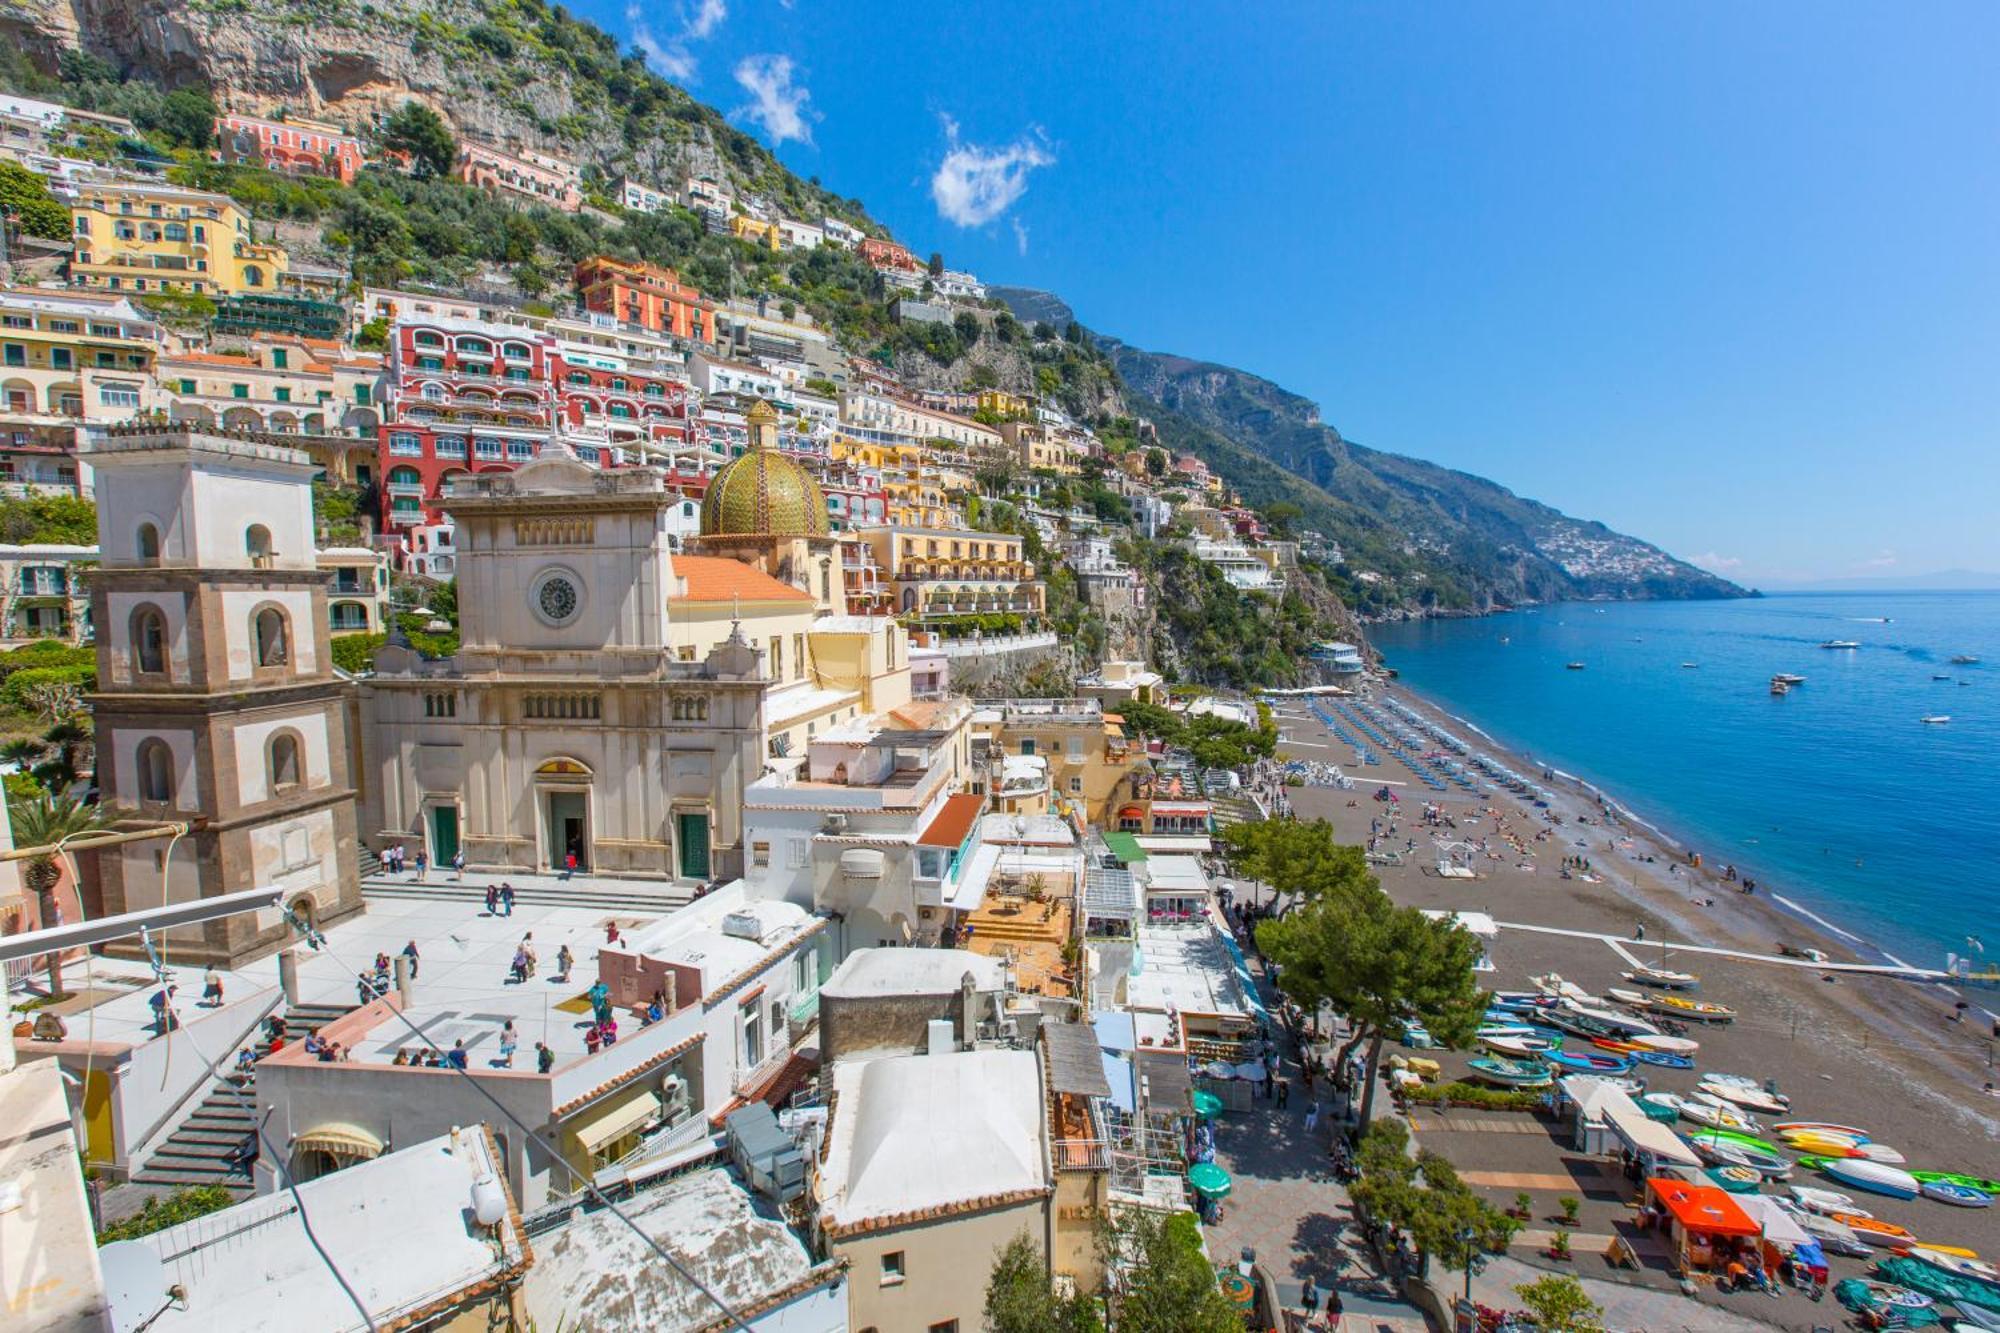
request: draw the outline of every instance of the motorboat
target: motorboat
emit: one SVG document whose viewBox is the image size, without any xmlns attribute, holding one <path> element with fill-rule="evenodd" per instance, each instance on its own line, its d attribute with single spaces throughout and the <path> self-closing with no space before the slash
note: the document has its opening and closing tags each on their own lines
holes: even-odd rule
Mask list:
<svg viewBox="0 0 2000 1333">
<path fill-rule="evenodd" d="M 1682 669 L 1698 669 L 1699 664 L 1695 662 L 1682 662 L 1680 665 Z"/>
<path fill-rule="evenodd" d="M 1867 1217 L 1872 1216 L 1864 1209 L 1857 1207 L 1852 1196 L 1836 1191 L 1794 1184 L 1787 1187 L 1791 1197 L 1804 1207 L 1815 1213 L 1830 1216 L 1835 1213 L 1842 1212 Z"/>
<path fill-rule="evenodd" d="M 1923 717 L 1919 720 L 1926 725 L 1948 725 L 1952 720 L 1950 715 L 1932 715 Z"/>
<path fill-rule="evenodd" d="M 1606 998 L 1620 1004 L 1635 1008 L 1644 1008 L 1648 997 L 1643 993 L 1623 988 L 1611 987 L 1606 989 Z"/>
<path fill-rule="evenodd" d="M 1950 663 L 1956 665 L 1975 665 L 1980 663 L 1980 658 L 1972 655 L 1960 654 L 1949 658 Z"/>
<path fill-rule="evenodd" d="M 1467 1062 L 1473 1078 L 1507 1088 L 1524 1089 L 1547 1087 L 1553 1083 L 1553 1075 L 1546 1066 L 1537 1061 L 1518 1061 L 1495 1057 L 1489 1058 L 1481 1057 Z"/>
<path fill-rule="evenodd" d="M 1634 1066 L 1631 1060 L 1619 1056 L 1553 1050 L 1542 1053 L 1541 1057 L 1546 1063 L 1569 1072 L 1610 1076 L 1622 1076 L 1630 1073 Z"/>
<path fill-rule="evenodd" d="M 1783 1180 L 1791 1175 L 1792 1163 L 1779 1155 L 1763 1151 L 1739 1140 L 1704 1134 L 1687 1135 L 1687 1141 L 1704 1160 L 1714 1165 L 1746 1167 L 1769 1179 Z"/>
<path fill-rule="evenodd" d="M 1789 694 L 1792 687 L 1775 679 L 1770 683 L 1769 690 L 1770 694 L 1776 697 L 1783 697 Z"/>
<path fill-rule="evenodd" d="M 1551 1053 L 1557 1049 L 1555 1044 L 1547 1039 L 1530 1034 L 1494 1034 L 1479 1037 L 1479 1042 L 1489 1050 L 1511 1059 L 1524 1060 Z"/>
<path fill-rule="evenodd" d="M 1864 1242 L 1853 1227 L 1830 1216 L 1823 1216 L 1794 1206 L 1785 1210 L 1809 1235 L 1820 1241 L 1825 1250 L 1850 1257 L 1866 1257 L 1872 1253 L 1869 1244 Z M 1782 1207 L 1790 1201 L 1779 1199 L 1778 1203 Z"/>
<path fill-rule="evenodd" d="M 1671 990 L 1692 990 L 1700 988 L 1700 977 L 1695 974 L 1659 967 L 1651 967 L 1642 965 L 1622 974 L 1624 978 L 1637 984 Z"/>
<path fill-rule="evenodd" d="M 1824 1133 L 1849 1137 L 1861 1142 L 1867 1141 L 1870 1136 L 1866 1129 L 1826 1122 L 1786 1121 L 1774 1125 L 1774 1129 L 1781 1134 L 1789 1132 Z"/>
<path fill-rule="evenodd" d="M 1580 671 L 1586 669 L 1586 664 L 1577 660 L 1576 662 L 1570 662 L 1566 664 L 1566 669 L 1574 671 Z"/>
<path fill-rule="evenodd" d="M 1828 650 L 1844 650 L 1857 649 L 1862 645 L 1856 641 L 1834 639 L 1822 642 L 1818 647 Z"/>
<path fill-rule="evenodd" d="M 1715 1081 L 1711 1078 L 1702 1080 L 1698 1085 L 1698 1090 L 1748 1110 L 1772 1114 L 1781 1113 L 1790 1107 L 1788 1100 L 1765 1092 L 1759 1087 Z"/>
<path fill-rule="evenodd" d="M 1806 683 L 1807 677 L 1801 674 L 1793 673 L 1775 673 L 1771 679 L 1775 682 L 1780 682 L 1788 686 L 1797 686 Z"/>
<path fill-rule="evenodd" d="M 1920 1182 L 1920 1193 L 1926 1198 L 1960 1207 L 1985 1208 L 1992 1206 L 1993 1196 L 1977 1189 L 1947 1181 L 1938 1180 Z"/>
<path fill-rule="evenodd" d="M 1916 1242 L 1916 1236 L 1906 1228 L 1881 1219 L 1849 1213 L 1835 1213 L 1830 1219 L 1848 1227 L 1861 1240 L 1873 1246 L 1898 1249 L 1905 1248 Z"/>
<path fill-rule="evenodd" d="M 1920 1190 L 1920 1183 L 1907 1172 L 1893 1166 L 1868 1159 L 1828 1159 L 1821 1168 L 1826 1174 L 1843 1183 L 1868 1192 L 1901 1199 L 1916 1198 Z"/>
</svg>

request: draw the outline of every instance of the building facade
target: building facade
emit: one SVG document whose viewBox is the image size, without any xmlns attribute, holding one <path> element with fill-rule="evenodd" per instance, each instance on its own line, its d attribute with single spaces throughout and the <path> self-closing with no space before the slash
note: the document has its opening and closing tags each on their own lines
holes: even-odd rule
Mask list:
<svg viewBox="0 0 2000 1333">
<path fill-rule="evenodd" d="M 465 141 L 460 144 L 457 175 L 460 180 L 493 194 L 503 194 L 566 212 L 578 212 L 582 205 L 581 178 L 574 164 L 562 158 L 529 150 L 510 152 L 488 144 Z"/>
<path fill-rule="evenodd" d="M 286 250 L 275 242 L 257 242 L 249 215 L 226 196 L 153 183 L 92 181 L 72 205 L 74 248 L 69 272 L 72 285 L 91 289 L 140 293 L 177 291 L 225 297 L 278 291 L 289 260 Z"/>
<path fill-rule="evenodd" d="M 351 186 L 366 160 L 360 140 L 336 126 L 312 120 L 276 120 L 234 113 L 219 116 L 214 125 L 217 161 L 250 165 L 292 174 L 325 176 Z"/>
<path fill-rule="evenodd" d="M 712 342 L 715 336 L 714 307 L 693 287 L 683 282 L 675 271 L 646 263 L 599 256 L 579 262 L 573 274 L 583 307 L 650 330 L 697 342 Z"/>
</svg>

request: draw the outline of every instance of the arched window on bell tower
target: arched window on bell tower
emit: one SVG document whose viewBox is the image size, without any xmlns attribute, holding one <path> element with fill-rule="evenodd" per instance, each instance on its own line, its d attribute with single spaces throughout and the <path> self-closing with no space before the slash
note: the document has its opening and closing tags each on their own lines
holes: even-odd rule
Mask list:
<svg viewBox="0 0 2000 1333">
<path fill-rule="evenodd" d="M 255 614 L 253 625 L 257 666 L 267 668 L 287 665 L 289 661 L 288 626 L 284 612 L 274 607 L 267 607 Z"/>
<path fill-rule="evenodd" d="M 271 567 L 274 555 L 272 548 L 272 536 L 270 530 L 262 524 L 252 524 L 245 530 L 245 548 L 252 567 L 261 569 Z"/>
<path fill-rule="evenodd" d="M 138 793 L 141 800 L 148 803 L 169 804 L 174 800 L 171 752 L 165 742 L 151 737 L 140 744 L 136 753 Z"/>
<path fill-rule="evenodd" d="M 293 732 L 279 732 L 271 740 L 269 752 L 269 784 L 272 795 L 298 788 L 302 783 L 302 761 L 298 738 Z"/>
<path fill-rule="evenodd" d="M 161 542 L 159 529 L 155 524 L 149 522 L 140 524 L 137 533 L 137 553 L 140 563 L 147 565 L 159 565 L 161 558 Z"/>
<path fill-rule="evenodd" d="M 141 675 L 160 675 L 166 672 L 166 631 L 165 618 L 159 609 L 151 605 L 142 605 L 134 611 L 131 623 L 131 633 L 134 669 Z"/>
</svg>

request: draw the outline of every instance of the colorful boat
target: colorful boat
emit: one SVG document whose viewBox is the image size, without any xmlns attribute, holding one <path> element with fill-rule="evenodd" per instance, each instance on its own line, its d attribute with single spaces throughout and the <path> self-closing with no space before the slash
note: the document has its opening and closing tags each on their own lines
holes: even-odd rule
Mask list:
<svg viewBox="0 0 2000 1333">
<path fill-rule="evenodd" d="M 1557 1050 L 1541 1052 L 1541 1059 L 1548 1064 L 1567 1071 L 1612 1076 L 1629 1074 L 1634 1066 L 1631 1060 L 1617 1056 Z"/>
<path fill-rule="evenodd" d="M 2000 1291 L 2000 1267 L 1974 1258 L 1965 1257 L 1937 1247 L 1919 1244 L 1908 1249 L 1906 1256 L 1970 1281 L 1984 1283 Z"/>
<path fill-rule="evenodd" d="M 1930 1182 L 1935 1181 L 1964 1186 L 1988 1194 L 2000 1194 L 2000 1181 L 1965 1174 L 1930 1171 L 1918 1171 L 1910 1173 L 1920 1182 Z"/>
<path fill-rule="evenodd" d="M 1553 1083 L 1553 1075 L 1546 1066 L 1538 1062 L 1517 1061 L 1496 1057 L 1474 1059 L 1468 1062 L 1473 1078 L 1507 1088 L 1528 1089 L 1546 1087 Z"/>
<path fill-rule="evenodd" d="M 1884 1220 L 1852 1213 L 1835 1213 L 1830 1219 L 1850 1228 L 1858 1238 L 1866 1243 L 1885 1248 L 1904 1248 L 1916 1243 L 1916 1236 L 1905 1228 Z"/>
<path fill-rule="evenodd" d="M 1695 1067 L 1694 1061 L 1686 1056 L 1662 1051 L 1648 1050 L 1637 1050 L 1630 1053 L 1633 1060 L 1658 1067 L 1689 1070 Z"/>
<path fill-rule="evenodd" d="M 1710 1002 L 1694 1000 L 1678 995 L 1653 995 L 1648 998 L 1644 1008 L 1651 1012 L 1708 1023 L 1725 1024 L 1733 1022 L 1737 1012 L 1726 1006 Z"/>
<path fill-rule="evenodd" d="M 1754 1134 L 1761 1128 L 1755 1120 L 1724 1103 L 1700 1095 L 1690 1098 L 1684 1098 L 1679 1109 L 1683 1118 L 1708 1127 Z"/>
<path fill-rule="evenodd" d="M 1753 1171 L 1762 1178 L 1782 1180 L 1791 1175 L 1792 1165 L 1790 1161 L 1772 1152 L 1766 1152 L 1742 1142 L 1706 1135 L 1686 1135 L 1686 1140 L 1705 1161 L 1722 1166 L 1737 1167 Z"/>
<path fill-rule="evenodd" d="M 1547 1054 L 1556 1050 L 1555 1046 L 1545 1039 L 1524 1033 L 1520 1035 L 1483 1035 L 1479 1038 L 1480 1044 L 1505 1057 L 1520 1060 Z"/>
<path fill-rule="evenodd" d="M 1727 1165 L 1709 1168 L 1705 1173 L 1719 1186 L 1729 1193 L 1746 1194 L 1758 1192 L 1764 1177 L 1759 1171 L 1747 1166 Z"/>
<path fill-rule="evenodd" d="M 1870 1136 L 1868 1131 L 1855 1127 L 1823 1122 L 1788 1121 L 1775 1124 L 1774 1129 L 1781 1134 L 1791 1131 L 1806 1133 L 1822 1133 L 1853 1138 L 1857 1141 L 1867 1141 Z"/>
<path fill-rule="evenodd" d="M 1902 1199 L 1916 1198 L 1921 1184 L 1907 1173 L 1891 1165 L 1860 1159 L 1828 1159 L 1820 1169 L 1842 1183 L 1869 1192 Z"/>
<path fill-rule="evenodd" d="M 1920 1181 L 1920 1192 L 1923 1197 L 1960 1207 L 1977 1208 L 1991 1207 L 1993 1200 L 1993 1195 L 1973 1188 L 1947 1181 Z"/>
</svg>

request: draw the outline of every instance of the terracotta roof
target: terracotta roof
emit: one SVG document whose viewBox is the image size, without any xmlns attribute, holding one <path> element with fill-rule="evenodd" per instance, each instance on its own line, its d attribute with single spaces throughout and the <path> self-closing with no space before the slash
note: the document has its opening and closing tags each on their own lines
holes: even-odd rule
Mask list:
<svg viewBox="0 0 2000 1333">
<path fill-rule="evenodd" d="M 985 804 L 985 796 L 973 793 L 964 793 L 949 797 L 937 816 L 915 841 L 921 846 L 956 848 L 961 844 L 981 814 Z"/>
<path fill-rule="evenodd" d="M 812 601 L 808 593 L 782 582 L 740 561 L 725 557 L 676 555 L 672 560 L 673 571 L 684 581 L 685 591 L 672 596 L 669 600 L 688 602 L 719 602 L 740 598 L 747 601 Z"/>
</svg>

